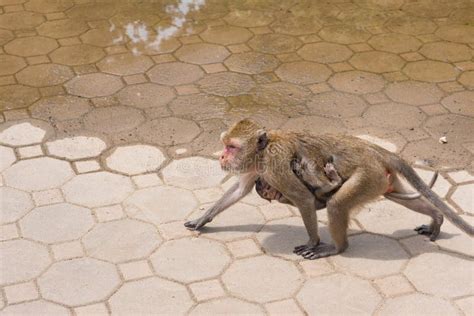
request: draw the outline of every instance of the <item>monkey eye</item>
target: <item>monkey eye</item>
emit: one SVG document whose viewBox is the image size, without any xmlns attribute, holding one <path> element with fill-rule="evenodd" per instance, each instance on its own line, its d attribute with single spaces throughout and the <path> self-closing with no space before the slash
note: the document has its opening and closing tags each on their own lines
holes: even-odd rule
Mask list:
<svg viewBox="0 0 474 316">
<path fill-rule="evenodd" d="M 231 149 L 235 149 L 238 148 L 234 145 L 227 145 L 227 148 Z"/>
</svg>

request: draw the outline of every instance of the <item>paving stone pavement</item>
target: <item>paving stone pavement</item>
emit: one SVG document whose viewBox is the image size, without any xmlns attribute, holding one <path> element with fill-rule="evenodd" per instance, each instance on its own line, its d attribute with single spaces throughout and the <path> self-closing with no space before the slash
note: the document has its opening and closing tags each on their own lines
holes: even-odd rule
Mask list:
<svg viewBox="0 0 474 316">
<path fill-rule="evenodd" d="M 432 243 L 412 230 L 429 219 L 383 199 L 363 208 L 351 221 L 349 249 L 341 255 L 314 261 L 303 260 L 292 253 L 293 247 L 306 241 L 306 232 L 296 209 L 264 201 L 253 192 L 209 224 L 201 233 L 187 231 L 182 223 L 203 213 L 232 183 L 219 168 L 216 158 L 220 149 L 219 134 L 239 118 L 251 117 L 269 128 L 282 128 L 318 134 L 328 132 L 356 135 L 398 153 L 415 165 L 420 176 L 428 181 L 434 167 L 442 172 L 434 190 L 465 219 L 474 224 L 474 4 L 471 0 L 435 1 L 388 0 L 288 1 L 254 0 L 224 1 L 0 0 L 0 315 L 96 315 L 179 314 L 315 315 L 368 314 L 383 315 L 474 315 L 474 241 L 445 220 L 439 240 Z M 329 240 L 325 210 L 318 212 L 322 239 Z M 438 142 L 445 135 L 447 143 Z"/>
</svg>

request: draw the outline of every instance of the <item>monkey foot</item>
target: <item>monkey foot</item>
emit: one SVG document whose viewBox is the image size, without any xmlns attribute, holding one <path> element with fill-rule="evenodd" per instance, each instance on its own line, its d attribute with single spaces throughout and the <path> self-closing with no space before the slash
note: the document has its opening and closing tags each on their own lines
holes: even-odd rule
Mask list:
<svg viewBox="0 0 474 316">
<path fill-rule="evenodd" d="M 438 236 L 440 232 L 440 229 L 434 229 L 429 225 L 420 225 L 414 229 L 417 233 L 422 235 L 426 235 L 430 237 L 430 241 L 435 241 Z"/>
<path fill-rule="evenodd" d="M 306 259 L 312 260 L 320 258 L 326 257 L 337 254 L 338 252 L 335 247 L 335 246 L 328 244 L 326 244 L 321 242 L 316 246 L 312 246 L 304 245 L 298 246 L 294 248 L 294 253 L 301 256 Z"/>
<path fill-rule="evenodd" d="M 184 223 L 184 225 L 187 229 L 192 230 L 198 230 L 202 227 L 207 223 L 210 222 L 202 219 L 197 219 L 195 220 L 189 221 Z"/>
</svg>

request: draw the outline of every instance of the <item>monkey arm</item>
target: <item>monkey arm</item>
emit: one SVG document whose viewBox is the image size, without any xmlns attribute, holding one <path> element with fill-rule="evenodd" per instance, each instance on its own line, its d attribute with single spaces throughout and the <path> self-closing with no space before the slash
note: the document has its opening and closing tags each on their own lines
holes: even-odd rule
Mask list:
<svg viewBox="0 0 474 316">
<path fill-rule="evenodd" d="M 191 230 L 197 230 L 213 220 L 215 216 L 216 216 L 229 207 L 241 199 L 251 191 L 253 187 L 255 182 L 256 176 L 252 174 L 245 174 L 240 177 L 238 182 L 231 186 L 217 202 L 207 210 L 205 214 L 201 217 L 191 221 L 186 222 L 184 226 Z"/>
</svg>

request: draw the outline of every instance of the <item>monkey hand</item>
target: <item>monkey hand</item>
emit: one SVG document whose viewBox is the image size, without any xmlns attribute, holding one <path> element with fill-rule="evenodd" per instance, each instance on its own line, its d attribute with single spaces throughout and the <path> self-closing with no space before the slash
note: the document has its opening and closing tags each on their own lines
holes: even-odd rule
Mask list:
<svg viewBox="0 0 474 316">
<path fill-rule="evenodd" d="M 334 165 L 331 163 L 329 162 L 325 164 L 324 170 L 326 175 L 330 180 L 334 181 L 338 179 L 339 177 L 337 170 L 336 170 Z"/>
<path fill-rule="evenodd" d="M 190 221 L 186 222 L 184 225 L 187 229 L 192 230 L 198 230 L 210 221 L 212 221 L 205 217 L 203 217 Z"/>
<path fill-rule="evenodd" d="M 293 252 L 298 255 L 300 255 L 304 258 L 306 259 L 313 260 L 320 258 L 331 256 L 336 254 L 340 252 L 338 251 L 337 251 L 335 246 L 327 244 L 320 242 L 319 244 L 315 246 L 307 245 L 296 246 Z"/>
</svg>

